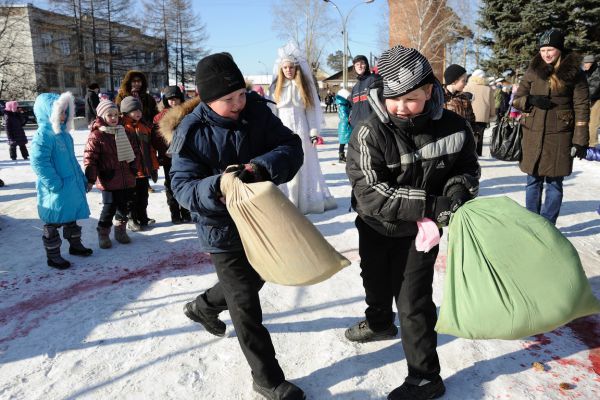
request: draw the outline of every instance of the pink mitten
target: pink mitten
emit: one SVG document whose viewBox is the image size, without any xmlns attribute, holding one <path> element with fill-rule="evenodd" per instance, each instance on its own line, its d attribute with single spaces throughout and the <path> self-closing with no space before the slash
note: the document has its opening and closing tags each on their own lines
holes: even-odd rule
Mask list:
<svg viewBox="0 0 600 400">
<path fill-rule="evenodd" d="M 436 223 L 428 218 L 424 218 L 417 221 L 418 231 L 415 241 L 415 246 L 418 251 L 427 252 L 440 243 L 440 236 L 439 229 Z"/>
</svg>

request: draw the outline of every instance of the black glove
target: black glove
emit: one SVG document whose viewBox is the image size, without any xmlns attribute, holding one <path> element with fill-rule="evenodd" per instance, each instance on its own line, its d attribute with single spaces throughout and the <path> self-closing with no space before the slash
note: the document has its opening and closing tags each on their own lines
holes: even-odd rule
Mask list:
<svg viewBox="0 0 600 400">
<path fill-rule="evenodd" d="M 540 109 L 544 110 L 548 110 L 552 108 L 556 104 L 551 101 L 549 97 L 545 96 L 535 95 L 528 95 L 526 103 L 530 106 L 534 106 Z"/>
<path fill-rule="evenodd" d="M 571 157 L 578 157 L 580 160 L 586 158 L 587 154 L 587 149 L 589 149 L 585 146 L 582 146 L 574 143 L 571 149 Z"/>
<path fill-rule="evenodd" d="M 258 182 L 265 181 L 269 179 L 269 174 L 265 168 L 257 164 L 251 163 L 246 164 L 241 164 L 228 166 L 225 170 L 225 173 L 229 173 L 233 172 L 236 176 L 240 180 L 245 183 L 253 183 Z"/>
<path fill-rule="evenodd" d="M 452 185 L 447 189 L 446 194 L 452 201 L 450 209 L 452 213 L 456 212 L 458 208 L 468 201 L 473 198 L 468 190 L 463 184 L 458 183 Z"/>
<path fill-rule="evenodd" d="M 103 170 L 99 171 L 98 175 L 101 180 L 106 181 L 110 180 L 114 177 L 115 173 L 115 171 L 111 169 L 112 170 Z"/>
<path fill-rule="evenodd" d="M 429 196 L 427 203 L 427 209 L 426 214 L 432 217 L 433 220 L 438 223 L 439 226 L 447 226 L 450 220 L 452 213 L 451 209 L 452 205 L 452 201 L 450 197 L 444 196 Z"/>
</svg>

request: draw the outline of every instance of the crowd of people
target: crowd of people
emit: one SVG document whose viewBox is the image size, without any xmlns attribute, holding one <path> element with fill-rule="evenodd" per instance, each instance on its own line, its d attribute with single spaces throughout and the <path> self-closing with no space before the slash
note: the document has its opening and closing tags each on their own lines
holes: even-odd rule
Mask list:
<svg viewBox="0 0 600 400">
<path fill-rule="evenodd" d="M 32 141 L 31 164 L 37 176 L 38 212 L 44 224 L 43 242 L 49 266 L 63 270 L 71 264 L 60 255 L 60 227 L 73 256 L 92 256 L 93 250 L 83 245 L 78 220 L 91 216 L 85 195 L 95 186 L 101 191 L 103 206 L 97 224 L 98 248 L 110 249 L 112 228 L 116 242 L 131 243 L 127 231 L 148 230 L 155 221 L 147 214 L 149 181 L 157 182 L 159 168 L 163 166 L 168 205 L 173 224 L 195 221 L 201 250 L 210 254 L 218 279 L 217 284 L 183 306 L 183 313 L 215 336 L 224 336 L 227 327 L 218 315 L 228 309 L 241 348 L 251 370 L 254 390 L 268 399 L 305 399 L 304 391 L 284 377 L 269 332 L 263 324 L 259 292 L 265 283 L 249 263 L 219 185 L 223 173 L 233 173 L 244 183 L 272 181 L 303 214 L 323 213 L 338 206 L 325 181 L 316 150 L 322 128 L 323 112 L 312 73 L 302 52 L 292 44 L 280 48 L 269 93 L 251 90 L 230 53 L 217 53 L 202 58 L 197 64 L 195 80 L 198 96 L 188 100 L 177 85 L 164 88 L 160 113 L 155 100 L 147 92 L 147 81 L 142 71 L 127 72 L 114 103 L 98 97 L 99 85 L 90 83 L 86 97 L 86 114 L 90 130 L 84 153 L 83 171 L 76 160 L 72 138 L 74 103 L 71 93 L 38 95 L 34 109 L 39 127 Z M 355 86 L 327 93 L 326 111 L 338 111 L 339 161 L 345 164 L 352 190 L 351 205 L 357 215 L 361 277 L 365 292 L 365 319 L 345 330 L 347 340 L 360 343 L 396 337 L 398 331 L 392 306 L 396 303 L 408 373 L 405 382 L 389 393 L 388 399 L 434 399 L 445 393 L 437 351 L 436 308 L 432 298 L 433 267 L 439 250 L 438 245 L 428 252 L 416 251 L 417 222 L 429 217 L 442 230 L 456 210 L 478 194 L 484 131 L 495 118 L 518 117 L 523 127 L 521 170 L 526 174 L 526 208 L 555 223 L 560 212 L 564 177 L 572 173 L 573 157 L 585 158 L 589 147 L 596 145 L 600 113 L 600 78 L 595 58 L 588 56 L 583 60 L 565 47 L 561 31 L 551 29 L 540 36 L 537 52 L 524 75 L 489 79 L 481 68 L 469 75 L 465 67 L 453 63 L 443 72 L 444 85 L 436 77 L 428 60 L 416 50 L 397 45 L 381 53 L 375 73 L 364 55 L 352 59 L 357 78 Z M 28 157 L 22 126 L 14 121 L 8 124 L 11 158 L 16 158 L 16 145 Z M 7 123 L 14 111 L 7 106 Z"/>
</svg>

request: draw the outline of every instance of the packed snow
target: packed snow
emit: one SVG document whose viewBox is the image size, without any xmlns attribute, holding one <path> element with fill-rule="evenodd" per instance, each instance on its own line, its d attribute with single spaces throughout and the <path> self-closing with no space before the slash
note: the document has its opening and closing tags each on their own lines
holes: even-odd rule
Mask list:
<svg viewBox="0 0 600 400">
<path fill-rule="evenodd" d="M 182 314 L 182 306 L 216 282 L 217 278 L 208 256 L 198 251 L 194 224 L 171 225 L 161 177 L 150 197 L 149 216 L 157 221 L 152 230 L 130 234 L 133 243 L 126 245 L 113 242 L 113 249 L 99 250 L 95 228 L 101 208 L 101 194 L 96 188 L 88 194 L 92 217 L 83 221 L 83 242 L 94 249 L 92 257 L 80 258 L 68 255 L 68 244 L 63 241 L 62 254 L 74 264 L 65 272 L 48 268 L 41 238 L 43 224 L 38 218 L 36 207 L 35 177 L 28 160 L 10 161 L 5 133 L 0 138 L 0 177 L 7 185 L 0 192 L 0 399 L 260 399 L 252 390 L 250 370 L 241 352 L 227 311 L 221 315 L 228 327 L 226 338 L 215 338 Z M 337 198 L 338 209 L 308 217 L 335 248 L 352 261 L 352 265 L 323 283 L 305 287 L 285 287 L 267 283 L 261 292 L 265 323 L 271 334 L 278 357 L 287 378 L 305 390 L 309 399 L 382 399 L 404 380 L 407 371 L 400 339 L 362 344 L 348 342 L 344 337 L 344 330 L 364 317 L 364 295 L 361 281 L 354 213 L 349 211 L 351 189 L 343 165 L 337 162 L 337 115 L 326 114 L 325 144 L 318 147 L 321 165 L 331 192 Z M 600 399 L 600 315 L 576 321 L 555 331 L 520 340 L 467 340 L 440 334 L 438 348 L 448 399 Z M 596 211 L 600 202 L 600 163 L 576 160 L 573 174 L 566 179 L 564 202 L 557 226 L 577 249 L 596 297 L 600 297 L 600 218 Z M 525 176 L 516 163 L 495 161 L 484 147 L 480 196 L 506 195 L 524 205 Z M 440 305 L 445 269 L 446 235 L 443 236 L 434 279 L 434 300 Z M 75 152 L 81 162 L 88 131 L 74 131 Z M 31 140 L 34 126 L 26 132 Z"/>
</svg>

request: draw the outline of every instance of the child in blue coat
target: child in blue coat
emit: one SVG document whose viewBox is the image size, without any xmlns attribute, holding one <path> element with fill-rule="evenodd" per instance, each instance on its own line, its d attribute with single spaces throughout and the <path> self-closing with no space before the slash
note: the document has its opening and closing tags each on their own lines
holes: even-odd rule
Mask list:
<svg viewBox="0 0 600 400">
<path fill-rule="evenodd" d="M 337 108 L 339 119 L 338 127 L 339 149 L 339 162 L 344 163 L 346 162 L 345 149 L 345 145 L 349 142 L 352 129 L 349 123 L 349 118 L 351 105 L 349 100 L 350 92 L 343 88 L 335 95 L 335 103 L 337 104 Z"/>
<path fill-rule="evenodd" d="M 60 256 L 61 240 L 58 230 L 63 226 L 63 235 L 70 243 L 69 253 L 78 256 L 89 256 L 94 251 L 83 246 L 81 239 L 81 227 L 77 225 L 76 220 L 89 218 L 90 212 L 85 194 L 91 189 L 75 156 L 73 139 L 69 131 L 73 130 L 73 121 L 75 114 L 74 97 L 69 91 L 60 95 L 52 93 L 43 93 L 38 96 L 34 105 L 34 112 L 37 118 L 38 128 L 32 142 L 31 165 L 37 176 L 36 186 L 37 190 L 38 212 L 41 220 L 45 223 L 42 237 L 47 256 L 47 266 L 59 269 L 67 269 L 71 263 Z"/>
</svg>

